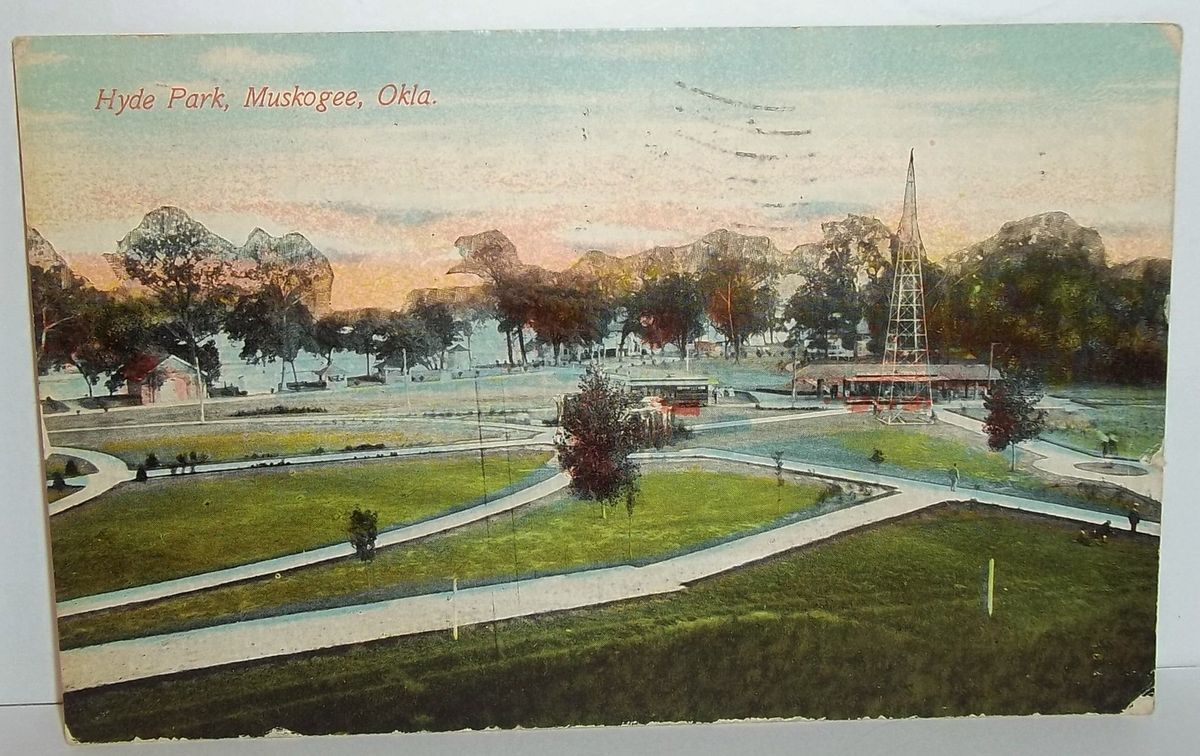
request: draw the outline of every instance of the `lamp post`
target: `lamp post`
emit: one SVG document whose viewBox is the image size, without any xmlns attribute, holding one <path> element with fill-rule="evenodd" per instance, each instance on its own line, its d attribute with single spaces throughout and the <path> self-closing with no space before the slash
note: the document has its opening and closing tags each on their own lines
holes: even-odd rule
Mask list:
<svg viewBox="0 0 1200 756">
<path fill-rule="evenodd" d="M 797 350 L 794 346 L 792 350 L 791 379 L 791 408 L 795 410 L 797 391 L 796 381 L 797 363 Z"/>
<path fill-rule="evenodd" d="M 989 366 L 988 379 L 988 395 L 990 396 L 992 389 L 992 380 L 994 357 L 994 348 L 997 344 L 1001 344 L 1003 342 L 990 342 L 989 349 L 989 361 L 988 368 Z"/>
<path fill-rule="evenodd" d="M 406 409 L 407 414 L 412 415 L 411 404 L 410 387 L 411 381 L 408 375 L 407 348 L 402 348 L 403 370 L 405 385 Z"/>
</svg>

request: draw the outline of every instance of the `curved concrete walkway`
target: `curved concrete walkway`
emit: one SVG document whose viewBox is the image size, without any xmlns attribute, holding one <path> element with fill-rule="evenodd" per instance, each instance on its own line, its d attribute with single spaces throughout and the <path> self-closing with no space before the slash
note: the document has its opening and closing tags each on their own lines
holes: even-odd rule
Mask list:
<svg viewBox="0 0 1200 756">
<path fill-rule="evenodd" d="M 457 452 L 545 446 L 552 446 L 552 435 L 547 432 L 529 438 L 508 440 L 500 438 L 486 439 L 481 443 L 477 440 L 472 440 L 436 445 L 388 448 L 377 450 L 366 450 L 299 455 L 220 462 L 197 463 L 194 472 L 182 473 L 175 476 L 181 478 L 203 473 L 220 472 L 345 461 L 361 461 L 377 459 L 389 459 Z M 170 469 L 160 467 L 146 472 L 149 478 L 172 477 Z"/>
<path fill-rule="evenodd" d="M 279 616 L 67 650 L 61 653 L 64 689 L 73 691 L 128 681 L 405 635 L 450 629 L 453 624 L 465 625 L 564 610 L 681 590 L 689 583 L 869 525 L 900 517 L 949 499 L 968 498 L 968 492 L 950 493 L 948 487 L 787 461 L 783 469 L 794 472 L 810 472 L 892 487 L 894 493 L 849 507 L 641 567 L 621 566 L 473 588 L 457 592 L 428 594 L 361 605 Z M 982 503 L 1094 524 L 1109 518 L 1099 513 L 1017 497 L 971 491 L 969 497 Z M 637 455 L 644 459 L 711 459 L 774 467 L 772 459 L 717 450 L 697 449 L 681 452 L 648 452 Z M 1157 523 L 1145 523 L 1147 535 L 1158 535 Z"/>
<path fill-rule="evenodd" d="M 61 602 L 57 604 L 58 617 L 65 617 L 110 608 L 145 602 L 265 576 L 337 559 L 353 557 L 356 550 L 348 543 L 341 543 L 215 571 Z M 377 549 L 411 541 L 463 526 L 519 507 L 558 491 L 567 486 L 570 480 L 566 474 L 558 473 L 552 477 L 495 500 L 410 525 L 380 532 L 376 542 Z"/>
<path fill-rule="evenodd" d="M 1078 464 L 1100 462 L 1101 458 L 1038 439 L 1025 442 L 1019 445 L 1019 449 L 1031 452 L 1040 457 L 1033 462 L 1034 467 L 1059 476 L 1102 482 L 1121 487 L 1138 494 L 1160 501 L 1162 496 L 1162 469 L 1154 466 L 1132 461 L 1122 461 L 1122 463 L 1144 470 L 1146 474 L 1138 476 L 1113 475 L 1077 468 Z M 939 421 L 986 436 L 983 422 L 952 411 L 936 413 Z"/>
<path fill-rule="evenodd" d="M 96 472 L 85 476 L 80 476 L 67 481 L 73 484 L 77 482 L 83 486 L 81 490 L 77 491 L 50 504 L 48 508 L 50 517 L 87 502 L 123 482 L 133 479 L 135 473 L 128 469 L 124 461 L 118 458 L 101 452 L 78 448 L 54 446 L 46 450 L 47 456 L 51 454 L 66 455 L 84 460 L 96 468 Z"/>
<path fill-rule="evenodd" d="M 738 427 L 746 427 L 792 421 L 799 421 L 817 418 L 847 414 L 851 411 L 843 407 L 831 409 L 817 410 L 792 414 L 769 415 L 764 417 L 759 417 L 688 425 L 687 428 L 695 432 Z"/>
<path fill-rule="evenodd" d="M 301 425 L 352 423 L 439 423 L 467 425 L 473 429 L 481 425 L 485 429 L 499 431 L 522 432 L 534 435 L 545 430 L 541 427 L 491 420 L 477 421 L 466 416 L 458 417 L 427 417 L 419 415 L 399 415 L 381 410 L 373 413 L 308 413 L 292 415 L 270 415 L 210 419 L 202 423 L 197 420 L 172 421 L 111 425 L 71 427 L 47 430 L 50 435 L 136 429 L 196 427 L 203 428 L 225 425 L 297 424 Z"/>
<path fill-rule="evenodd" d="M 340 544 L 183 578 L 60 602 L 57 606 L 59 616 L 68 616 L 160 599 L 350 556 L 353 552 L 347 544 Z M 533 495 L 541 484 L 505 497 L 503 507 L 498 501 L 398 530 L 380 538 L 378 545 L 384 547 L 446 531 L 489 516 L 481 507 L 501 512 L 519 507 L 565 486 L 565 480 L 555 488 Z M 339 453 L 197 465 L 197 473 L 277 466 L 281 459 L 293 464 L 391 458 L 458 451 L 475 451 L 481 448 L 478 442 L 395 450 Z M 1094 513 L 1091 520 L 1082 520 L 1078 513 L 1088 511 L 1025 498 L 961 489 L 976 497 L 987 496 L 996 505 L 1099 524 L 1114 517 L 1110 514 Z M 929 485 L 905 478 L 857 471 L 826 465 L 786 462 L 785 469 L 903 489 Z M 677 452 L 659 452 L 634 454 L 639 459 L 685 458 L 723 460 L 751 464 L 773 464 L 758 456 L 721 450 L 700 448 Z M 844 407 L 831 410 L 727 421 L 689 426 L 695 431 L 803 420 L 849 413 Z M 1084 479 L 1105 480 L 1109 477 L 1068 466 L 1072 456 L 1094 461 L 1087 455 L 1039 442 L 1049 453 L 1063 455 L 1051 472 Z M 530 439 L 484 442 L 483 449 L 526 447 L 549 444 L 549 433 Z M 948 413 L 953 425 L 983 434 L 982 423 L 955 413 Z M 1146 521 L 1142 527 L 1145 532 L 1157 535 L 1159 524 Z M 169 470 L 150 471 L 153 477 L 170 477 Z M 1053 461 L 1048 456 L 1034 464 Z M 1112 482 L 1121 486 L 1126 482 L 1119 479 Z"/>
<path fill-rule="evenodd" d="M 378 459 L 392 459 L 455 452 L 552 446 L 552 436 L 548 433 L 541 433 L 535 436 L 521 439 L 498 439 L 458 442 L 450 444 L 330 453 L 318 455 L 303 455 L 196 464 L 194 472 L 172 475 L 169 468 L 159 468 L 146 471 L 149 478 L 172 477 L 184 478 L 195 474 L 267 468 L 341 461 L 362 461 Z M 99 472 L 64 481 L 71 485 L 80 485 L 84 488 L 49 505 L 49 515 L 53 516 L 90 501 L 122 482 L 133 480 L 136 473 L 128 468 L 124 461 L 116 457 L 96 451 L 69 447 L 50 447 L 47 454 L 61 454 L 79 457 L 93 464 Z"/>
</svg>

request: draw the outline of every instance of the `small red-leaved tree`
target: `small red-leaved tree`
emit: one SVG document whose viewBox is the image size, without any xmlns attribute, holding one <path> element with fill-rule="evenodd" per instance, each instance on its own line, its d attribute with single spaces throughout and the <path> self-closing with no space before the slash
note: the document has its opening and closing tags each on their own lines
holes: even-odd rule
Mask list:
<svg viewBox="0 0 1200 756">
<path fill-rule="evenodd" d="M 988 413 L 983 424 L 991 450 L 1003 452 L 1006 448 L 1012 448 L 1011 469 L 1015 470 L 1018 443 L 1036 438 L 1044 428 L 1047 412 L 1036 407 L 1044 395 L 1043 383 L 1034 371 L 1014 366 L 1007 370 L 1000 380 L 996 382 L 983 404 Z"/>
<path fill-rule="evenodd" d="M 636 401 L 618 385 L 613 382 L 597 367 L 591 365 L 579 383 L 580 392 L 565 399 L 561 421 L 562 433 L 555 443 L 561 468 L 571 476 L 570 490 L 579 498 L 599 502 L 602 515 L 606 517 L 606 506 L 615 503 L 627 489 L 635 485 L 639 474 L 638 466 L 629 456 L 639 447 L 643 433 L 639 419 L 627 413 Z"/>
</svg>

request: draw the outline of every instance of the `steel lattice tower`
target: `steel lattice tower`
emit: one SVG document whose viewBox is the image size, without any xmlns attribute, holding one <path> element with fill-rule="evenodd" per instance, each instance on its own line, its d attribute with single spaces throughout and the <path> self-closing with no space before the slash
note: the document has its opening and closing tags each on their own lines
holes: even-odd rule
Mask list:
<svg viewBox="0 0 1200 756">
<path fill-rule="evenodd" d="M 882 363 L 882 388 L 880 420 L 886 424 L 932 422 L 932 391 L 930 378 L 922 267 L 924 251 L 917 223 L 916 188 L 913 154 L 910 150 L 910 155 L 902 216 L 897 230 L 893 285 L 887 334 Z"/>
</svg>

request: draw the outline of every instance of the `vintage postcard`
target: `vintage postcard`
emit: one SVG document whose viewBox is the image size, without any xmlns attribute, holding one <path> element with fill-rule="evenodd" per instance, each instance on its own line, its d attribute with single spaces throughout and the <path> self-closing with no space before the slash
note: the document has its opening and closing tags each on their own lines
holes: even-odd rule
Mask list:
<svg viewBox="0 0 1200 756">
<path fill-rule="evenodd" d="M 1180 29 L 1170 25 L 1087 25 L 18 38 L 13 44 L 34 350 L 38 374 L 47 498 L 53 562 L 66 729 L 79 742 L 733 720 L 1150 712 L 1153 701 Z"/>
</svg>

